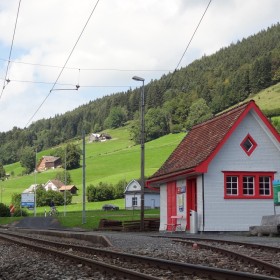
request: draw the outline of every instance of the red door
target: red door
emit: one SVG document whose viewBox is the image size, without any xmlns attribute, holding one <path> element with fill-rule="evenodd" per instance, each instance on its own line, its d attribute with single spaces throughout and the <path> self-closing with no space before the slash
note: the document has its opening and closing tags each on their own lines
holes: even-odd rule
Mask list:
<svg viewBox="0 0 280 280">
<path fill-rule="evenodd" d="M 177 215 L 176 194 L 177 196 L 176 182 L 174 181 L 167 183 L 167 224 L 172 224 L 172 221 L 171 216 Z M 169 228 L 166 230 L 170 230 L 170 228 Z"/>
<path fill-rule="evenodd" d="M 186 208 L 187 226 L 187 230 L 190 230 L 190 211 L 192 210 L 197 211 L 197 191 L 196 178 L 189 178 L 191 179 L 187 179 L 187 186 L 186 195 L 187 193 L 186 202 L 187 206 Z"/>
</svg>

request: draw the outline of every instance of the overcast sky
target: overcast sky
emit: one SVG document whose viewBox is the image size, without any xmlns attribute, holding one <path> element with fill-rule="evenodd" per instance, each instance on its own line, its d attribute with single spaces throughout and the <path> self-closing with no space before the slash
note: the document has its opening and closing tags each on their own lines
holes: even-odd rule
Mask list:
<svg viewBox="0 0 280 280">
<path fill-rule="evenodd" d="M 0 0 L 0 132 L 8 131 L 14 127 L 24 128 L 39 119 L 52 117 L 63 113 L 102 96 L 124 91 L 140 86 L 142 84 L 131 79 L 135 75 L 145 78 L 145 84 L 154 79 L 158 79 L 165 73 L 175 70 L 210 0 L 98 0 L 22 0 L 19 8 L 19 0 Z M 280 0 L 212 0 L 210 5 L 191 43 L 178 68 L 184 67 L 204 55 L 209 55 L 229 45 L 269 27 L 279 21 Z M 75 90 L 77 83 L 80 87 L 78 91 Z M 4 82 L 5 76 L 9 83 Z M 18 19 L 15 27 L 18 10 Z"/>
</svg>

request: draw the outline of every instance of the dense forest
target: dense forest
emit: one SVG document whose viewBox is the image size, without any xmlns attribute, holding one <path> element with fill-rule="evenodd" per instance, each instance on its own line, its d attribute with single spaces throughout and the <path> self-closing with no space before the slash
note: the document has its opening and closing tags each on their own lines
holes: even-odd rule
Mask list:
<svg viewBox="0 0 280 280">
<path fill-rule="evenodd" d="M 225 109 L 270 86 L 280 82 L 280 24 L 278 23 L 259 33 L 222 49 L 210 56 L 204 56 L 185 67 L 172 73 L 164 75 L 158 80 L 154 80 L 145 86 L 145 136 L 148 141 L 169 133 L 188 129 L 193 125 L 200 122 Z M 54 146 L 76 137 L 81 137 L 82 131 L 86 133 L 102 131 L 107 128 L 115 128 L 125 125 L 129 125 L 132 139 L 137 143 L 139 142 L 139 123 L 140 88 L 117 93 L 97 99 L 77 108 L 70 112 L 47 119 L 42 119 L 35 122 L 25 129 L 15 127 L 7 132 L 0 133 L 0 163 L 9 164 L 20 160 L 21 155 L 27 147 L 32 147 L 38 151 Z M 280 112 L 272 112 L 266 111 L 267 116 L 280 115 Z"/>
</svg>

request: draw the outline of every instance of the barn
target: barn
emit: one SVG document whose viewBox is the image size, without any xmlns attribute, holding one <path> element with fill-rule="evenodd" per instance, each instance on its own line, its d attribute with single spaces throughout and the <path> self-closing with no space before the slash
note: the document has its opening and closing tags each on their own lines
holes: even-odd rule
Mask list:
<svg viewBox="0 0 280 280">
<path fill-rule="evenodd" d="M 236 231 L 248 231 L 250 226 L 260 224 L 263 215 L 274 215 L 273 188 L 273 180 L 280 180 L 280 136 L 270 122 L 261 111 L 254 101 L 250 101 L 216 116 L 209 120 L 193 127 L 161 167 L 146 182 L 148 186 L 160 188 L 160 231 L 166 230 L 173 223 L 172 216 L 181 216 L 182 218 L 180 230 L 193 232 Z M 197 219 L 194 224 L 194 215 Z M 196 229 L 191 228 L 193 225 Z"/>
<path fill-rule="evenodd" d="M 77 193 L 78 188 L 74 185 L 64 185 L 60 187 L 59 190 L 60 192 L 64 193 L 66 191 L 70 192 L 72 195 L 76 195 Z"/>
<path fill-rule="evenodd" d="M 61 159 L 60 157 L 50 156 L 43 156 L 40 161 L 36 168 L 36 170 L 40 172 L 50 169 L 54 169 L 61 166 Z"/>
</svg>

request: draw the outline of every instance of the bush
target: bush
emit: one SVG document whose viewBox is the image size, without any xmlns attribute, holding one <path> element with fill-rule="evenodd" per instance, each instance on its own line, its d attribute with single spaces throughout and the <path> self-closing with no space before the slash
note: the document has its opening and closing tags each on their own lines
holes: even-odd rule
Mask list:
<svg viewBox="0 0 280 280">
<path fill-rule="evenodd" d="M 11 216 L 9 207 L 2 203 L 0 203 L 0 217 L 9 217 Z"/>
<path fill-rule="evenodd" d="M 49 206 L 51 201 L 52 199 L 57 207 L 59 205 L 64 205 L 64 193 L 59 192 L 57 191 L 49 190 L 47 191 L 43 188 L 38 188 L 36 194 L 36 198 L 37 206 Z M 66 205 L 71 204 L 72 200 L 72 196 L 70 192 L 66 191 Z"/>
<path fill-rule="evenodd" d="M 120 198 L 124 198 L 124 192 L 127 185 L 127 181 L 124 179 L 122 180 L 121 180 L 114 186 L 115 190 L 115 193 L 114 198 L 116 199 Z"/>
<path fill-rule="evenodd" d="M 21 200 L 21 194 L 15 193 L 13 193 L 12 196 L 11 204 L 15 206 L 15 208 L 20 208 Z"/>
<path fill-rule="evenodd" d="M 16 209 L 14 212 L 13 216 L 16 217 L 24 216 L 24 217 L 28 216 L 28 213 L 26 209 Z"/>
<path fill-rule="evenodd" d="M 109 200 L 115 199 L 115 189 L 112 184 L 104 183 L 105 182 L 100 182 L 97 186 L 91 185 L 87 187 L 87 192 L 88 202 L 104 201 Z"/>
</svg>

